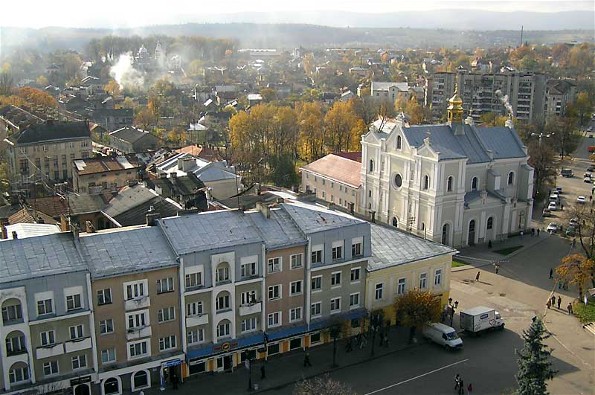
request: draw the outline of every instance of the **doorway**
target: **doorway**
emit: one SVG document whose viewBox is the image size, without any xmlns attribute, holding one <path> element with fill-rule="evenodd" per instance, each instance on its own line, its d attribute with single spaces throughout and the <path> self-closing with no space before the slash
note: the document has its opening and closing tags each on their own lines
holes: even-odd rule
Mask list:
<svg viewBox="0 0 595 395">
<path fill-rule="evenodd" d="M 475 220 L 471 220 L 469 223 L 468 238 L 468 245 L 472 246 L 475 245 Z"/>
</svg>

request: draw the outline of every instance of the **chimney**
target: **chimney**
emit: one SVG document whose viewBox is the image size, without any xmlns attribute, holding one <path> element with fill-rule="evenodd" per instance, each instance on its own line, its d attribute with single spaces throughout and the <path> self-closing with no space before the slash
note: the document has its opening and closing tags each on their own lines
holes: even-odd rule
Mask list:
<svg viewBox="0 0 595 395">
<path fill-rule="evenodd" d="M 265 203 L 261 202 L 257 202 L 256 205 L 256 209 L 260 212 L 262 213 L 265 218 L 270 219 L 270 210 L 269 206 Z"/>
<path fill-rule="evenodd" d="M 67 218 L 64 214 L 61 214 L 60 219 L 60 231 L 62 232 L 66 232 L 70 230 L 69 222 Z"/>
<path fill-rule="evenodd" d="M 92 222 L 87 220 L 85 223 L 86 227 L 86 232 L 89 233 L 95 233 L 96 231 L 94 225 L 93 226 Z"/>
<path fill-rule="evenodd" d="M 12 239 L 14 240 L 18 239 L 17 231 L 12 231 Z"/>
<path fill-rule="evenodd" d="M 0 218 L 0 226 L 1 230 L 0 239 L 7 239 L 8 237 L 6 226 L 9 224 L 8 219 L 9 218 Z"/>
<path fill-rule="evenodd" d="M 151 210 L 147 212 L 146 217 L 146 226 L 155 226 L 156 224 L 156 220 L 160 218 L 160 214 L 159 213 L 152 210 Z"/>
</svg>

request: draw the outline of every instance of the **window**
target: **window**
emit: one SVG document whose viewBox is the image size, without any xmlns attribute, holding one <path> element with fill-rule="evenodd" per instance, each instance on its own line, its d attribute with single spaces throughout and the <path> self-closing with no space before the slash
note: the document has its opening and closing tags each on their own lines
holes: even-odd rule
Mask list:
<svg viewBox="0 0 595 395">
<path fill-rule="evenodd" d="M 397 285 L 397 293 L 398 295 L 402 295 L 405 293 L 406 287 L 406 279 L 404 278 L 402 278 L 398 280 Z"/>
<path fill-rule="evenodd" d="M 116 353 L 115 348 L 111 348 L 107 349 L 101 350 L 101 359 L 103 364 L 111 363 L 116 361 Z"/>
<path fill-rule="evenodd" d="M 369 161 L 369 169 L 368 167 L 369 172 L 373 172 L 374 170 L 374 161 L 375 160 L 371 159 Z"/>
<path fill-rule="evenodd" d="M 72 364 L 72 368 L 73 370 L 85 368 L 87 366 L 86 355 L 82 355 L 73 356 L 71 359 Z"/>
<path fill-rule="evenodd" d="M 26 351 L 25 336 L 20 332 L 15 332 L 21 334 L 11 337 L 7 337 L 5 342 L 7 351 L 7 355 L 13 355 L 21 353 Z"/>
<path fill-rule="evenodd" d="M 340 286 L 341 284 L 341 272 L 335 272 L 331 274 L 331 286 Z"/>
<path fill-rule="evenodd" d="M 217 337 L 225 337 L 230 335 L 230 323 L 227 319 L 218 324 L 217 329 Z"/>
<path fill-rule="evenodd" d="M 111 319 L 107 319 L 105 320 L 101 320 L 100 323 L 100 334 L 104 334 L 113 333 L 114 331 L 113 320 Z"/>
<path fill-rule="evenodd" d="M 321 290 L 322 286 L 322 276 L 315 276 L 317 277 L 312 277 L 311 282 L 311 290 L 313 291 L 317 291 Z"/>
<path fill-rule="evenodd" d="M 46 300 L 41 300 L 37 302 L 37 305 L 38 315 L 42 315 L 49 314 L 53 313 L 52 300 L 53 299 L 44 299 Z"/>
<path fill-rule="evenodd" d="M 45 376 L 47 376 L 54 375 L 59 373 L 58 365 L 58 361 L 57 360 L 53 360 L 53 361 L 44 362 L 43 365 L 43 371 Z"/>
<path fill-rule="evenodd" d="M 424 176 L 423 186 L 423 190 L 427 190 L 429 189 L 430 181 L 429 176 L 427 175 Z"/>
<path fill-rule="evenodd" d="M 268 314 L 268 328 L 280 326 L 281 324 L 281 312 L 276 312 Z"/>
<path fill-rule="evenodd" d="M 197 329 L 192 329 L 187 331 L 187 341 L 189 345 L 204 342 L 204 329 L 200 328 L 195 328 Z"/>
<path fill-rule="evenodd" d="M 229 281 L 230 280 L 230 276 L 229 267 L 227 264 L 222 264 L 217 267 L 216 274 L 216 283 L 220 283 Z"/>
<path fill-rule="evenodd" d="M 70 335 L 70 339 L 73 340 L 79 339 L 83 337 L 83 325 L 77 325 L 75 326 L 70 326 L 69 329 Z"/>
<path fill-rule="evenodd" d="M 203 313 L 203 306 L 202 301 L 197 301 L 193 302 L 187 303 L 186 308 L 186 313 L 187 317 L 198 316 L 202 315 Z"/>
<path fill-rule="evenodd" d="M 44 346 L 51 346 L 55 344 L 55 332 L 52 330 L 48 331 L 42 332 L 40 334 L 41 341 L 41 345 Z"/>
<path fill-rule="evenodd" d="M 508 175 L 508 179 L 507 181 L 508 185 L 513 185 L 514 183 L 514 172 L 510 172 Z"/>
<path fill-rule="evenodd" d="M 230 297 L 229 293 L 218 294 L 216 301 L 216 310 L 219 312 L 223 310 L 227 310 L 230 309 Z"/>
<path fill-rule="evenodd" d="M 434 281 L 434 285 L 438 286 L 441 285 L 441 279 L 442 271 L 441 269 L 437 269 L 435 272 Z"/>
<path fill-rule="evenodd" d="M 147 341 L 143 341 L 141 342 L 129 344 L 129 352 L 130 358 L 139 358 L 144 356 L 148 354 L 148 346 Z"/>
<path fill-rule="evenodd" d="M 350 308 L 360 307 L 359 306 L 359 298 L 360 294 L 358 293 L 353 293 L 355 294 L 350 294 Z"/>
<path fill-rule="evenodd" d="M 360 280 L 360 268 L 352 268 L 350 272 L 350 276 L 351 282 L 355 282 Z"/>
<path fill-rule="evenodd" d="M 297 295 L 302 293 L 302 282 L 300 279 L 299 281 L 295 281 L 290 283 L 290 295 Z"/>
<path fill-rule="evenodd" d="M 185 287 L 188 288 L 192 288 L 202 286 L 202 273 L 200 272 L 195 273 L 186 274 L 185 277 Z"/>
<path fill-rule="evenodd" d="M 9 372 L 9 380 L 11 384 L 15 384 L 29 380 L 29 370 L 28 366 L 24 365 L 25 366 L 16 366 L 11 368 Z"/>
<path fill-rule="evenodd" d="M 356 257 L 364 255 L 363 254 L 363 239 L 361 238 L 357 238 L 352 240 L 352 250 L 351 248 L 352 257 Z"/>
<path fill-rule="evenodd" d="M 144 328 L 148 323 L 148 321 L 146 317 L 147 312 L 143 312 L 139 313 L 133 313 L 127 314 L 127 319 L 128 323 L 127 324 L 127 328 L 129 331 L 132 330 Z"/>
<path fill-rule="evenodd" d="M 312 247 L 311 259 L 312 263 L 312 264 L 321 263 L 322 263 L 323 255 L 323 247 L 321 246 Z"/>
<path fill-rule="evenodd" d="M 144 371 L 139 371 L 134 374 L 133 377 L 134 388 L 137 389 L 141 388 L 145 388 L 149 386 L 149 379 L 147 371 L 142 370 Z"/>
<path fill-rule="evenodd" d="M 81 309 L 81 295 L 79 294 L 75 294 L 73 295 L 69 295 L 66 297 L 66 301 L 67 311 L 75 310 L 77 309 Z"/>
<path fill-rule="evenodd" d="M 256 262 L 247 262 L 249 263 L 245 263 L 241 264 L 241 277 L 243 278 L 255 276 L 257 274 L 256 269 Z"/>
<path fill-rule="evenodd" d="M 161 309 L 159 310 L 158 311 L 158 322 L 160 323 L 170 321 L 175 319 L 175 308 L 172 306 Z"/>
<path fill-rule="evenodd" d="M 160 293 L 173 292 L 174 290 L 174 281 L 173 277 L 170 277 L 166 278 L 157 280 L 157 293 L 160 294 Z"/>
<path fill-rule="evenodd" d="M 252 305 L 256 303 L 256 293 L 255 289 L 250 291 L 246 291 L 241 293 L 241 305 Z"/>
<path fill-rule="evenodd" d="M 422 289 L 422 290 L 427 288 L 427 273 L 422 273 L 420 274 L 419 283 L 419 288 Z"/>
<path fill-rule="evenodd" d="M 375 285 L 375 300 L 381 300 L 383 297 L 383 283 L 381 283 Z"/>
<path fill-rule="evenodd" d="M 341 308 L 341 298 L 339 297 L 335 298 L 332 298 L 330 302 L 330 304 L 331 314 L 339 312 Z"/>
<path fill-rule="evenodd" d="M 252 317 L 241 321 L 241 331 L 242 333 L 249 332 L 253 331 L 257 329 L 257 321 L 256 317 Z"/>
<path fill-rule="evenodd" d="M 489 230 L 493 228 L 493 217 L 489 217 L 487 221 L 487 229 Z"/>
<path fill-rule="evenodd" d="M 295 254 L 290 256 L 290 265 L 291 269 L 295 269 L 300 268 L 303 266 L 302 261 L 302 254 Z"/>
<path fill-rule="evenodd" d="M 447 192 L 452 192 L 453 186 L 453 177 L 451 176 L 450 175 L 447 179 Z"/>
<path fill-rule="evenodd" d="M 311 303 L 311 316 L 313 317 L 320 316 L 321 314 L 321 302 Z"/>
<path fill-rule="evenodd" d="M 403 179 L 402 181 L 402 176 L 400 174 L 396 174 L 394 177 L 394 185 L 398 188 L 400 188 L 402 185 Z M 371 197 L 371 192 L 370 190 L 370 196 L 368 197 Z"/>
<path fill-rule="evenodd" d="M 473 177 L 472 179 L 471 188 L 472 191 L 476 191 L 478 187 L 478 181 L 477 177 Z"/>
<path fill-rule="evenodd" d="M 276 285 L 272 286 L 269 286 L 268 289 L 268 296 L 269 300 L 273 300 L 281 298 L 281 285 Z"/>
<path fill-rule="evenodd" d="M 339 241 L 337 242 L 333 242 L 332 249 L 332 260 L 335 261 L 343 259 L 343 241 Z"/>
<path fill-rule="evenodd" d="M 15 304 L 17 305 L 13 305 L 2 307 L 2 318 L 4 323 L 7 323 L 13 321 L 21 320 L 22 318 L 22 309 L 20 304 Z"/>
<path fill-rule="evenodd" d="M 281 266 L 281 259 L 280 257 L 276 257 L 274 258 L 270 258 L 269 257 L 267 266 L 268 270 L 268 273 L 273 273 L 282 271 Z"/>
<path fill-rule="evenodd" d="M 111 288 L 106 288 L 106 289 L 102 289 L 97 291 L 97 301 L 98 305 L 112 304 Z"/>
<path fill-rule="evenodd" d="M 401 136 L 397 136 L 396 144 L 396 148 L 399 149 L 403 148 L 402 147 L 402 140 Z"/>
<path fill-rule="evenodd" d="M 138 283 L 134 283 L 128 284 L 126 286 L 126 300 L 130 300 L 138 298 L 145 296 L 145 290 L 144 283 L 142 282 L 136 282 Z"/>
<path fill-rule="evenodd" d="M 168 350 L 176 348 L 176 339 L 175 335 L 170 335 L 172 336 L 167 336 L 159 339 L 159 350 L 162 351 Z"/>
<path fill-rule="evenodd" d="M 301 307 L 298 307 L 290 309 L 290 322 L 293 322 L 298 321 L 302 319 L 302 309 Z"/>
</svg>

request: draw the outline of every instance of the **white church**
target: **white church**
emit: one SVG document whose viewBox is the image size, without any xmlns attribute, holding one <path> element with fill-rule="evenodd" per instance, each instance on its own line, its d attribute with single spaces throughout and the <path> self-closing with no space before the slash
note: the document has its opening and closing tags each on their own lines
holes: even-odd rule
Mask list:
<svg viewBox="0 0 595 395">
<path fill-rule="evenodd" d="M 509 120 L 504 127 L 477 127 L 470 117 L 463 119 L 462 100 L 456 91 L 449 101 L 447 123 L 432 125 L 409 125 L 403 115 L 389 121 L 377 120 L 362 138 L 361 194 L 360 213 L 434 241 L 456 247 L 499 240 L 526 230 L 530 224 L 533 201 L 533 169 L 528 163 L 527 150 Z"/>
</svg>

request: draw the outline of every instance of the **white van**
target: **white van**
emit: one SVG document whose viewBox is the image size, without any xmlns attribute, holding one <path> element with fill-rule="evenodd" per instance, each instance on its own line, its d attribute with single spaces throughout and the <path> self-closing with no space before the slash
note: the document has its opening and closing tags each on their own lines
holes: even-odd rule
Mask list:
<svg viewBox="0 0 595 395">
<path fill-rule="evenodd" d="M 423 336 L 428 339 L 448 349 L 454 350 L 462 348 L 463 344 L 462 340 L 458 335 L 455 329 L 449 326 L 445 325 L 441 323 L 430 323 L 424 327 L 423 332 Z"/>
</svg>

